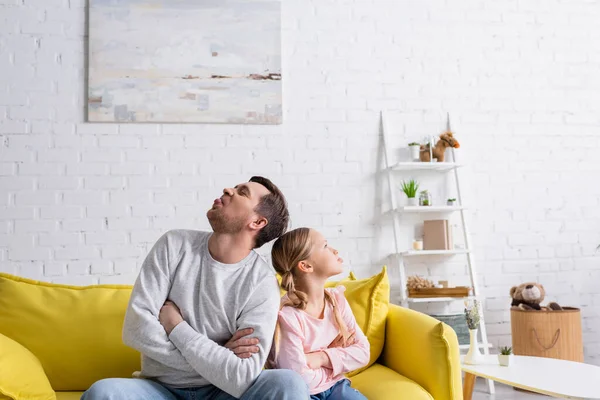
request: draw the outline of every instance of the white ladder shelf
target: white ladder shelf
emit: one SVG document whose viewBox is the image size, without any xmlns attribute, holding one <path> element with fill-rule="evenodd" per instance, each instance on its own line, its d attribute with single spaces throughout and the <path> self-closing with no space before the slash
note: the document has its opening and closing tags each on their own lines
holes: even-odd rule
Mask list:
<svg viewBox="0 0 600 400">
<path fill-rule="evenodd" d="M 452 162 L 399 162 L 392 165 L 391 148 L 389 137 L 389 130 L 387 126 L 387 117 L 382 110 L 381 115 L 381 128 L 383 137 L 385 164 L 389 189 L 394 228 L 395 250 L 394 258 L 396 262 L 400 278 L 400 304 L 404 307 L 409 308 L 410 304 L 419 303 L 460 301 L 477 299 L 481 305 L 480 312 L 480 325 L 481 341 L 479 345 L 484 354 L 488 355 L 491 344 L 488 342 L 484 314 L 483 300 L 481 296 L 477 281 L 476 267 L 470 241 L 469 233 L 465 217 L 465 210 L 462 199 L 458 169 L 463 165 L 456 162 L 454 148 L 450 151 Z M 470 280 L 472 291 L 472 296 L 458 298 L 450 297 L 409 298 L 406 286 L 407 279 L 404 261 L 404 257 L 424 257 L 433 255 L 442 256 L 464 255 L 467 259 Z M 443 250 L 406 250 L 400 242 L 400 218 L 407 213 L 447 213 L 459 212 L 465 249 Z M 398 190 L 396 183 L 396 175 L 406 171 L 411 172 L 420 171 L 453 172 L 456 184 L 456 195 L 458 206 L 429 206 L 425 207 L 413 206 L 399 206 L 396 197 Z M 491 395 L 495 392 L 493 380 L 488 380 L 488 385 Z M 468 349 L 469 345 L 459 345 L 460 350 Z"/>
</svg>

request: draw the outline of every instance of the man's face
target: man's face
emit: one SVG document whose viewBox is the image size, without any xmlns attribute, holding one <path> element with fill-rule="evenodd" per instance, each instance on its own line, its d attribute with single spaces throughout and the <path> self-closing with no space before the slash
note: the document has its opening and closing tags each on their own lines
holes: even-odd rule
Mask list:
<svg viewBox="0 0 600 400">
<path fill-rule="evenodd" d="M 223 233 L 237 233 L 257 218 L 257 215 L 254 210 L 259 203 L 262 197 L 270 193 L 264 186 L 254 182 L 247 182 L 238 185 L 233 188 L 227 188 L 223 189 L 223 195 L 219 198 L 215 199 L 211 209 L 206 213 L 210 224 L 214 232 Z"/>
</svg>

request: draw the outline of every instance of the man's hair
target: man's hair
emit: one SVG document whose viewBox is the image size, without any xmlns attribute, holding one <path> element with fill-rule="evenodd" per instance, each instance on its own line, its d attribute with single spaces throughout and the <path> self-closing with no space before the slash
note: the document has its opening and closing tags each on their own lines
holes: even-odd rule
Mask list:
<svg viewBox="0 0 600 400">
<path fill-rule="evenodd" d="M 289 222 L 289 214 L 285 197 L 278 187 L 268 179 L 260 176 L 254 176 L 248 181 L 260 184 L 266 188 L 270 193 L 261 198 L 255 210 L 259 214 L 268 220 L 267 225 L 260 230 L 257 235 L 255 241 L 255 248 L 259 248 L 264 244 L 283 235 L 287 230 Z"/>
</svg>

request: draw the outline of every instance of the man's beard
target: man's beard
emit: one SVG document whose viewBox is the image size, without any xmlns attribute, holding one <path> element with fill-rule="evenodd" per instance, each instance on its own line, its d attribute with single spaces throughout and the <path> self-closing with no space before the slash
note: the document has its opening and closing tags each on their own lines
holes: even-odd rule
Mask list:
<svg viewBox="0 0 600 400">
<path fill-rule="evenodd" d="M 208 213 L 207 217 L 212 228 L 215 233 L 232 234 L 238 233 L 242 230 L 245 225 L 246 218 L 242 217 L 233 218 L 229 217 L 217 209 L 214 213 Z"/>
</svg>

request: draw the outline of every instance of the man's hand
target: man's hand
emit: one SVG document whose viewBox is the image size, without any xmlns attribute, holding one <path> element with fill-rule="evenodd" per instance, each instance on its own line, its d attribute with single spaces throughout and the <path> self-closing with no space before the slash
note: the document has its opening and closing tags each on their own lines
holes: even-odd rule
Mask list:
<svg viewBox="0 0 600 400">
<path fill-rule="evenodd" d="M 328 368 L 332 368 L 331 363 L 329 357 L 325 352 L 321 351 L 316 351 L 318 352 L 309 353 L 305 355 L 308 368 L 313 369 L 318 369 L 322 367 Z"/>
<path fill-rule="evenodd" d="M 345 346 L 343 344 L 343 337 L 340 332 L 340 334 L 332 341 L 328 347 L 329 348 L 342 347 L 348 347 L 354 345 L 356 342 L 356 338 L 355 333 L 356 332 L 352 331 L 347 341 Z"/>
<path fill-rule="evenodd" d="M 160 310 L 159 317 L 159 321 L 166 331 L 168 336 L 176 326 L 184 320 L 179 309 L 174 303 L 170 301 L 166 301 Z"/>
<path fill-rule="evenodd" d="M 256 345 L 259 343 L 259 339 L 255 338 L 247 338 L 246 336 L 250 335 L 254 332 L 253 328 L 245 328 L 247 329 L 242 329 L 236 332 L 233 336 L 224 346 L 234 352 L 238 357 L 243 359 L 251 357 L 255 353 L 259 353 L 259 347 Z"/>
</svg>

